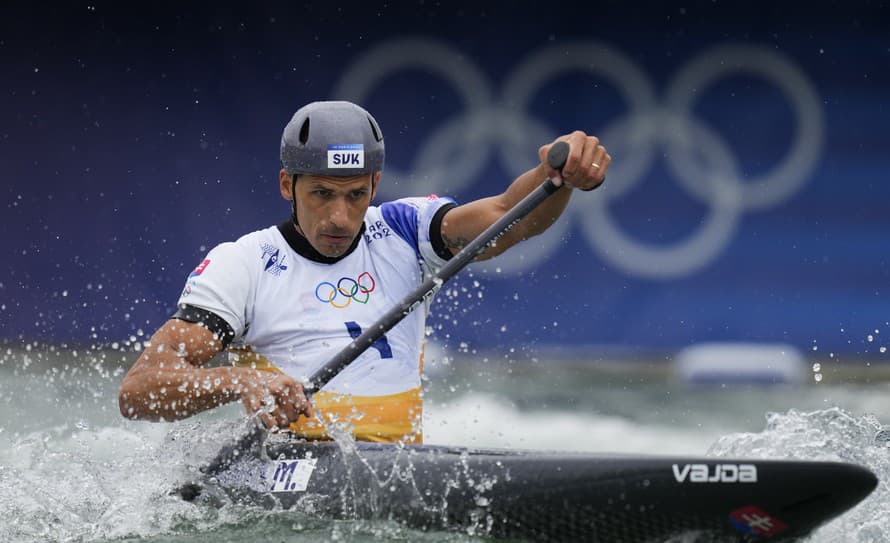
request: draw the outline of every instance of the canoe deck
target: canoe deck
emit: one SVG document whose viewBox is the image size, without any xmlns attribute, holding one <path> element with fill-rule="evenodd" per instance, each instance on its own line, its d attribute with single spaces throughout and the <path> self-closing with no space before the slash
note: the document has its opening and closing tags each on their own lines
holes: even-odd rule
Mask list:
<svg viewBox="0 0 890 543">
<path fill-rule="evenodd" d="M 396 520 L 418 529 L 455 530 L 470 534 L 534 541 L 600 541 L 617 542 L 662 541 L 684 533 L 685 540 L 740 541 L 766 537 L 773 541 L 799 538 L 857 504 L 874 489 L 878 481 L 868 469 L 850 464 L 830 462 L 578 454 L 553 452 L 474 449 L 439 446 L 359 443 L 343 447 L 333 442 L 302 442 L 275 436 L 259 450 L 245 450 L 203 482 L 200 500 L 229 500 L 271 508 L 295 509 L 323 517 Z"/>
</svg>

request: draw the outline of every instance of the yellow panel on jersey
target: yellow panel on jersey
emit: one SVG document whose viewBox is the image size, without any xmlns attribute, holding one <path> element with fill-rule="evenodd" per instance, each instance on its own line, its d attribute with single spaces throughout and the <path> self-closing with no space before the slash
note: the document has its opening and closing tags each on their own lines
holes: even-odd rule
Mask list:
<svg viewBox="0 0 890 543">
<path fill-rule="evenodd" d="M 236 348 L 230 346 L 228 350 L 228 357 L 232 365 L 239 367 L 248 367 L 253 369 L 271 371 L 278 373 L 284 373 L 272 364 L 262 355 L 254 351 L 251 347 L 247 346 L 240 348 Z"/>
<path fill-rule="evenodd" d="M 320 418 L 328 425 L 334 425 L 352 433 L 356 440 L 391 443 L 422 443 L 422 406 L 421 389 L 419 387 L 401 393 L 378 396 L 359 396 L 321 391 L 313 395 L 312 402 L 316 417 L 313 421 L 301 416 L 299 421 L 291 424 L 290 431 L 300 437 L 312 440 L 332 440 Z M 249 349 L 230 349 L 229 357 L 233 365 L 267 371 L 283 373 L 263 356 Z"/>
<path fill-rule="evenodd" d="M 313 395 L 312 402 L 317 418 L 321 417 L 328 425 L 334 424 L 352 433 L 356 440 L 378 442 L 422 443 L 421 421 L 422 417 L 422 401 L 419 388 L 400 393 L 382 396 L 361 396 L 332 393 L 322 391 Z M 290 430 L 299 436 L 315 440 L 331 438 L 319 420 L 308 420 L 303 417 L 296 423 L 291 424 Z"/>
</svg>

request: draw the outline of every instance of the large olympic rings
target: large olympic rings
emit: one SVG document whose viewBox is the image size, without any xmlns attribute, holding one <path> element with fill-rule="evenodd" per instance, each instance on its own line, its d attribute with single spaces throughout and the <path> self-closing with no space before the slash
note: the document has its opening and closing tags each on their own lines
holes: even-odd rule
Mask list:
<svg viewBox="0 0 890 543">
<path fill-rule="evenodd" d="M 494 98 L 488 79 L 469 60 L 444 43 L 419 37 L 389 40 L 356 59 L 334 89 L 334 96 L 361 103 L 382 79 L 402 69 L 425 69 L 445 79 L 461 96 L 465 110 L 433 131 L 420 150 L 410 172 L 401 172 L 388 164 L 386 176 L 396 179 L 409 178 L 418 194 L 449 191 L 455 194 L 477 179 L 494 149 L 511 175 L 518 175 L 536 164 L 538 146 L 557 135 L 540 120 L 528 116 L 529 103 L 544 83 L 567 71 L 584 71 L 613 85 L 626 102 L 628 114 L 597 133 L 617 158 L 610 168 L 609 181 L 593 198 L 574 198 L 564 218 L 539 237 L 524 243 L 521 251 L 509 251 L 491 264 L 506 272 L 524 270 L 547 258 L 571 228 L 570 216 L 577 220 L 591 248 L 610 263 L 635 276 L 666 279 L 689 275 L 712 261 L 731 241 L 743 212 L 773 207 L 792 197 L 806 182 L 815 167 L 824 143 L 823 111 L 814 88 L 793 61 L 774 50 L 756 46 L 722 45 L 708 50 L 686 64 L 668 86 L 661 102 L 650 79 L 628 56 L 610 46 L 588 41 L 547 46 L 524 60 L 507 79 L 500 98 Z M 718 133 L 693 113 L 694 102 L 717 80 L 737 73 L 757 76 L 778 87 L 787 99 L 796 118 L 794 139 L 785 157 L 767 173 L 744 181 L 739 157 Z M 652 246 L 641 242 L 624 233 L 608 212 L 608 205 L 635 187 L 663 154 L 672 179 L 687 193 L 710 209 L 699 228 L 685 239 L 669 245 Z"/>
<path fill-rule="evenodd" d="M 316 299 L 323 303 L 327 303 L 336 308 L 340 309 L 349 306 L 352 301 L 364 304 L 368 302 L 370 295 L 376 288 L 376 282 L 369 272 L 364 272 L 355 279 L 347 277 L 341 277 L 336 285 L 327 281 L 323 281 L 318 284 L 315 290 Z M 345 302 L 339 303 L 336 301 L 341 297 L 345 299 Z"/>
</svg>

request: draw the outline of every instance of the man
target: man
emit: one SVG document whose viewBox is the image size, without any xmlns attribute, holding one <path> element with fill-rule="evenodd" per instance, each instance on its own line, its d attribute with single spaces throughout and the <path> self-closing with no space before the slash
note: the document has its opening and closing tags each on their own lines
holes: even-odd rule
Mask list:
<svg viewBox="0 0 890 543">
<path fill-rule="evenodd" d="M 290 430 L 309 439 L 328 438 L 327 427 L 338 423 L 362 440 L 421 443 L 421 373 L 426 311 L 414 311 L 314 395 L 311 404 L 305 397 L 300 383 L 424 280 L 424 276 L 447 261 L 549 176 L 561 188 L 478 258 L 487 259 L 544 230 L 556 220 L 567 205 L 573 189 L 592 190 L 603 181 L 611 159 L 598 139 L 577 131 L 558 139 L 570 143 L 570 153 L 562 172 L 553 171 L 544 160 L 551 144 L 539 148 L 540 165 L 517 178 L 502 194 L 459 205 L 447 197 L 407 198 L 370 207 L 378 190 L 384 163 L 384 140 L 378 124 L 366 110 L 347 102 L 314 102 L 299 109 L 284 130 L 281 145 L 280 193 L 292 205 L 292 217 L 283 223 L 215 247 L 189 277 L 178 303 L 178 311 L 157 331 L 121 384 L 119 403 L 124 417 L 148 420 L 177 420 L 240 399 L 249 414 L 258 414 L 267 427 Z M 227 347 L 232 367 L 206 367 L 206 362 Z"/>
</svg>

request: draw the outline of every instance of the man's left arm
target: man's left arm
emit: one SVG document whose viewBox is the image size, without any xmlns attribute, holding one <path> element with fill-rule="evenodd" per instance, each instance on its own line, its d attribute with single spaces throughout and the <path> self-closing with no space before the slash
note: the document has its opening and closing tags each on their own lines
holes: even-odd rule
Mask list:
<svg viewBox="0 0 890 543">
<path fill-rule="evenodd" d="M 517 178 L 502 194 L 470 202 L 449 210 L 442 219 L 441 234 L 446 247 L 454 254 L 479 235 L 543 182 L 549 176 L 560 189 L 546 200 L 517 224 L 506 234 L 479 256 L 476 260 L 485 260 L 500 254 L 521 241 L 542 233 L 555 222 L 567 206 L 573 188 L 590 191 L 603 183 L 611 157 L 600 143 L 599 139 L 576 130 L 571 134 L 557 138 L 554 142 L 543 146 L 539 150 L 540 165 Z M 555 141 L 567 141 L 570 146 L 570 153 L 561 172 L 552 169 L 547 163 L 546 156 Z"/>
</svg>

